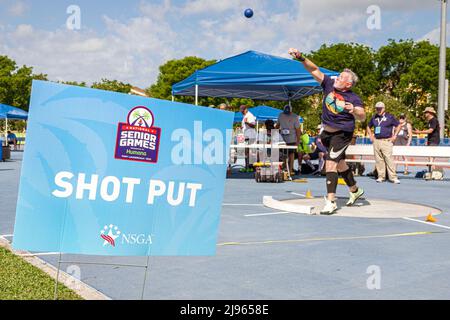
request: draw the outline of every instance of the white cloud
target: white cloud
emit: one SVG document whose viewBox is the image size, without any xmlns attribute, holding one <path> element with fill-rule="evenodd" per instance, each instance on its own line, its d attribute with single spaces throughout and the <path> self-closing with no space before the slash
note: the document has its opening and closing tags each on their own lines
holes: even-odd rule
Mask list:
<svg viewBox="0 0 450 320">
<path fill-rule="evenodd" d="M 194 55 L 209 59 L 216 58 L 221 59 L 249 50 L 253 50 L 288 57 L 287 50 L 292 46 L 306 52 L 317 49 L 323 43 L 329 44 L 338 41 L 347 42 L 370 38 L 370 31 L 366 28 L 367 6 L 376 2 L 382 9 L 397 10 L 405 6 L 406 1 L 380 0 L 376 1 L 354 0 L 327 0 L 325 6 L 322 0 L 285 0 L 277 7 L 269 0 L 232 0 L 219 2 L 206 0 L 192 0 L 183 5 L 175 5 L 171 0 L 165 0 L 156 5 L 154 1 L 140 1 L 138 15 L 125 21 L 108 16 L 104 16 L 102 21 L 106 29 L 103 33 L 87 28 L 72 31 L 62 27 L 53 31 L 42 30 L 35 26 L 24 24 L 13 27 L 0 25 L 0 54 L 7 54 L 21 64 L 33 65 L 37 72 L 47 73 L 51 79 L 91 82 L 106 78 L 128 82 L 141 87 L 147 87 L 155 81 L 158 74 L 158 67 L 170 59 Z M 437 6 L 416 0 L 410 0 L 408 8 Z M 243 10 L 248 7 L 254 8 L 255 14 L 253 18 L 247 20 L 243 15 Z M 436 38 L 434 31 L 428 37 Z"/>
<path fill-rule="evenodd" d="M 180 10 L 180 12 L 185 15 L 189 15 L 207 13 L 209 14 L 214 13 L 221 13 L 231 9 L 238 6 L 241 0 L 214 1 L 206 0 L 189 0 Z"/>
<path fill-rule="evenodd" d="M 9 7 L 8 12 L 10 14 L 14 16 L 21 16 L 25 14 L 29 9 L 30 8 L 28 4 L 23 1 L 16 1 L 14 4 Z"/>
<path fill-rule="evenodd" d="M 404 12 L 405 11 L 426 10 L 438 8 L 440 7 L 439 1 L 423 0 L 325 0 L 322 1 L 318 0 L 297 0 L 302 2 L 302 4 L 307 11 L 315 12 L 321 10 L 330 13 L 356 11 L 365 11 L 369 6 L 374 5 L 379 6 L 382 11 L 400 11 Z"/>
<path fill-rule="evenodd" d="M 22 38 L 30 36 L 33 34 L 33 28 L 31 25 L 21 24 L 22 25 L 18 25 L 14 33 L 15 36 L 19 38 Z"/>
<path fill-rule="evenodd" d="M 162 5 L 158 6 L 141 3 L 142 15 L 123 22 L 104 16 L 103 21 L 107 31 L 106 35 L 101 35 L 95 31 L 87 28 L 80 30 L 70 30 L 63 28 L 53 31 L 35 29 L 29 25 L 20 25 L 15 28 L 0 26 L 0 54 L 6 54 L 21 64 L 34 66 L 35 72 L 40 72 L 48 74 L 50 79 L 64 81 L 84 81 L 91 83 L 102 78 L 116 79 L 144 87 L 149 86 L 156 78 L 159 65 L 174 57 L 174 48 L 176 44 L 176 34 L 164 18 L 164 14 L 170 7 L 170 2 L 166 1 Z"/>
<path fill-rule="evenodd" d="M 435 29 L 434 29 L 423 36 L 417 39 L 417 41 L 427 40 L 434 44 L 439 44 L 440 42 L 440 27 Z M 450 43 L 450 24 L 447 24 L 446 32 L 447 38 L 447 47 Z"/>
</svg>

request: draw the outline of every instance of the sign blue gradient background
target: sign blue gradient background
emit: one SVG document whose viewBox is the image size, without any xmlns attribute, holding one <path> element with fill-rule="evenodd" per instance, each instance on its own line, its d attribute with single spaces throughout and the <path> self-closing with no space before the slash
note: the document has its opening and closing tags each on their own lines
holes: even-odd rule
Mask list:
<svg viewBox="0 0 450 320">
<path fill-rule="evenodd" d="M 185 104 L 34 80 L 33 85 L 27 132 L 27 143 L 24 154 L 17 207 L 13 246 L 17 249 L 41 252 L 45 251 L 82 254 L 125 256 L 168 255 L 214 255 L 215 251 L 225 180 L 229 141 L 223 141 L 223 159 L 220 164 L 174 164 L 171 158 L 172 148 L 180 142 L 171 140 L 172 132 L 177 129 L 186 129 L 194 139 L 194 121 L 201 121 L 203 133 L 209 129 L 218 129 L 226 139 L 226 130 L 232 128 L 234 113 Z M 156 164 L 114 159 L 117 128 L 119 122 L 126 122 L 128 112 L 136 106 L 145 106 L 151 110 L 155 118 L 154 126 L 162 128 L 158 161 Z M 196 207 L 189 207 L 189 191 L 185 191 L 184 200 L 180 206 L 174 207 L 167 202 L 166 196 L 158 197 L 153 205 L 147 204 L 149 182 L 152 178 L 162 180 L 167 184 L 171 181 L 203 184 L 202 190 L 197 192 Z M 140 178 L 141 184 L 135 186 L 133 204 L 126 203 L 126 185 L 122 184 L 119 198 L 113 202 L 105 202 L 99 193 L 101 179 L 107 176 Z M 90 181 L 91 174 L 99 174 L 99 183 L 96 200 L 90 201 L 86 190 L 82 201 L 75 198 L 76 180 L 78 173 L 86 173 L 86 181 Z M 55 174 L 62 171 L 72 172 L 76 176 L 71 180 L 75 190 L 69 198 L 57 198 L 51 194 L 56 189 L 62 189 L 54 183 Z M 116 246 L 105 245 L 99 234 L 104 225 L 117 225 L 122 235 L 116 241 Z M 146 235 L 151 235 L 152 244 L 135 244 L 121 243 L 123 234 Z M 204 149 L 211 142 L 200 142 Z M 175 197 L 179 188 L 175 187 Z"/>
</svg>

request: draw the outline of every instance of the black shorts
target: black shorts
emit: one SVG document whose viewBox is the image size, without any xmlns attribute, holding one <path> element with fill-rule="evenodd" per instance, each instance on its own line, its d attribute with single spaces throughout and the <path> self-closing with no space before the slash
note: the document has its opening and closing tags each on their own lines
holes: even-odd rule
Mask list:
<svg viewBox="0 0 450 320">
<path fill-rule="evenodd" d="M 353 132 L 347 132 L 343 131 L 331 132 L 323 131 L 320 136 L 322 143 L 327 149 L 328 153 L 327 154 L 327 160 L 329 160 L 337 163 L 341 160 L 345 159 L 345 152 L 347 148 L 350 144 L 352 140 L 353 136 Z"/>
</svg>

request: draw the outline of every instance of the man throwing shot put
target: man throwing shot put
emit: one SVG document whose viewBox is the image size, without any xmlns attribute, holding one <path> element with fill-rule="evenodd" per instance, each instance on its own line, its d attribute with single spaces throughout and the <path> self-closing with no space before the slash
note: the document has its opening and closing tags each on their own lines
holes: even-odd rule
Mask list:
<svg viewBox="0 0 450 320">
<path fill-rule="evenodd" d="M 327 148 L 328 154 L 326 161 L 326 177 L 327 193 L 326 202 L 321 214 L 333 214 L 337 208 L 335 193 L 337 188 L 338 180 L 338 173 L 342 176 L 350 190 L 350 194 L 349 199 L 346 205 L 351 206 L 364 194 L 364 190 L 357 185 L 352 172 L 345 162 L 345 152 L 348 146 L 350 145 L 355 127 L 355 120 L 364 121 L 365 117 L 365 112 L 362 100 L 351 89 L 356 85 L 358 78 L 356 74 L 347 68 L 334 80 L 325 74 L 312 62 L 296 49 L 291 48 L 288 53 L 295 59 L 301 62 L 308 71 L 322 86 L 324 93 L 322 112 L 322 121 L 324 129 L 320 137 L 324 146 Z"/>
</svg>

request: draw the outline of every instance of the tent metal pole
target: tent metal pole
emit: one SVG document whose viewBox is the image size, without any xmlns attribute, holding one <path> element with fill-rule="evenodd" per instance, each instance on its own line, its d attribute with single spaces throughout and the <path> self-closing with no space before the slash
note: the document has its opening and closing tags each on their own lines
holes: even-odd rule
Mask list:
<svg viewBox="0 0 450 320">
<path fill-rule="evenodd" d="M 195 88 L 195 105 L 198 106 L 198 86 L 196 83 Z"/>
<path fill-rule="evenodd" d="M 8 118 L 6 114 L 5 121 L 5 140 L 7 141 L 8 124 Z"/>
</svg>

